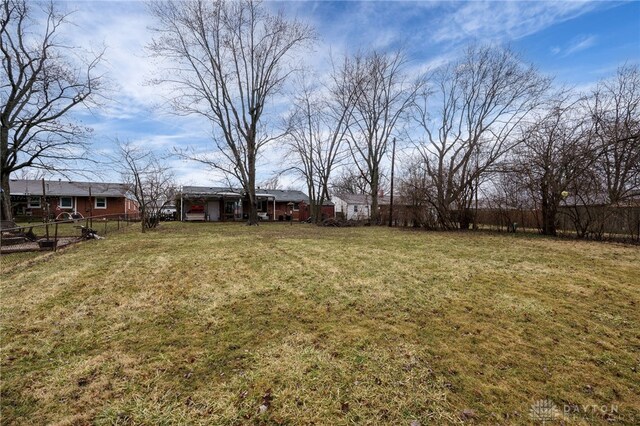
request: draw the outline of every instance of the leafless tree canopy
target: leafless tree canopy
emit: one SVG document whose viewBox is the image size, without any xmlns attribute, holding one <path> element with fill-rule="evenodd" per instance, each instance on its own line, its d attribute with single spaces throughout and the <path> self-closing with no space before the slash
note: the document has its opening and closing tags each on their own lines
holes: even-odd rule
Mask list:
<svg viewBox="0 0 640 426">
<path fill-rule="evenodd" d="M 114 159 L 117 168 L 121 172 L 122 182 L 128 185 L 130 189 L 130 194 L 137 202 L 141 216 L 142 232 L 150 228 L 155 228 L 160 217 L 162 209 L 167 205 L 175 201 L 176 189 L 174 174 L 154 153 L 141 147 L 128 142 L 118 142 L 118 156 Z"/>
<path fill-rule="evenodd" d="M 580 114 L 579 101 L 572 99 L 570 93 L 556 96 L 549 106 L 534 116 L 532 124 L 526 126 L 523 132 L 522 144 L 516 148 L 515 172 L 521 175 L 520 183 L 530 191 L 532 198 L 540 208 L 542 219 L 541 232 L 550 236 L 556 234 L 556 220 L 560 204 L 564 199 L 563 194 L 567 194 L 570 189 L 573 196 L 582 192 L 588 182 L 588 173 L 592 168 L 598 156 L 597 148 L 591 143 L 591 129 L 585 116 Z M 584 191 L 585 197 L 590 191 Z"/>
<path fill-rule="evenodd" d="M 429 202 L 436 211 L 439 223 L 443 228 L 450 229 L 459 226 L 465 230 L 472 221 L 470 208 L 479 184 L 499 161 L 520 142 L 521 138 L 517 131 L 530 112 L 540 105 L 544 94 L 551 82 L 542 76 L 531 66 L 525 66 L 511 50 L 502 48 L 470 46 L 460 60 L 447 65 L 436 71 L 430 80 L 430 86 L 423 93 L 418 107 L 417 122 L 425 135 L 417 146 L 423 158 L 424 167 L 433 183 L 434 192 L 429 194 Z"/>
<path fill-rule="evenodd" d="M 578 237 L 603 238 L 605 232 L 626 235 L 637 241 L 640 236 L 640 219 L 637 208 L 637 198 L 640 193 L 640 157 L 639 128 L 640 82 L 638 67 L 625 65 L 617 70 L 615 76 L 602 80 L 590 93 L 578 93 L 574 90 L 563 89 L 549 96 L 546 101 L 533 111 L 521 127 L 520 143 L 508 153 L 485 186 L 485 207 L 499 215 L 498 222 L 522 221 L 548 235 L 556 235 L 560 230 L 574 233 Z"/>
<path fill-rule="evenodd" d="M 330 180 L 333 172 L 346 158 L 345 140 L 351 115 L 358 97 L 358 84 L 353 81 L 349 72 L 349 61 L 345 60 L 340 66 L 334 67 L 329 85 L 313 84 L 303 77 L 298 84 L 298 92 L 293 101 L 293 107 L 286 120 L 286 139 L 288 147 L 287 158 L 291 160 L 293 167 L 305 180 L 310 200 L 311 216 L 316 223 L 322 218 L 321 209 L 324 202 L 330 200 Z"/>
<path fill-rule="evenodd" d="M 347 168 L 343 168 L 341 173 L 331 179 L 331 190 L 333 194 L 343 193 L 350 194 L 369 194 L 369 187 L 365 178 L 356 170 Z"/>
<path fill-rule="evenodd" d="M 593 122 L 593 132 L 595 136 L 595 142 L 601 150 L 601 155 L 598 167 L 610 203 L 614 204 L 624 201 L 630 196 L 640 190 L 640 69 L 636 66 L 624 66 L 618 69 L 615 76 L 601 82 L 593 92 L 588 102 L 590 115 Z"/>
<path fill-rule="evenodd" d="M 150 8 L 158 23 L 153 30 L 157 34 L 149 48 L 153 55 L 170 63 L 164 77 L 157 79 L 155 83 L 165 84 L 173 89 L 172 106 L 177 113 L 201 115 L 212 123 L 215 143 L 219 150 L 217 157 L 190 156 L 233 176 L 243 187 L 250 199 L 250 223 L 257 224 L 257 203 L 255 195 L 256 177 L 256 161 L 263 147 L 274 138 L 264 119 L 269 100 L 279 93 L 284 83 L 293 70 L 291 63 L 298 49 L 310 43 L 316 37 L 310 27 L 297 21 L 288 21 L 280 14 L 272 15 L 257 1 L 248 0 L 232 1 L 208 1 L 198 0 L 189 2 L 162 1 L 151 3 Z"/>
<path fill-rule="evenodd" d="M 415 97 L 424 84 L 422 78 L 412 79 L 406 73 L 407 58 L 403 51 L 385 53 L 374 51 L 367 54 L 356 54 L 346 69 L 351 86 L 355 87 L 357 97 L 348 126 L 350 149 L 353 160 L 353 165 L 367 182 L 371 199 L 371 220 L 378 221 L 378 193 L 381 181 L 383 160 L 387 154 L 389 145 L 395 133 L 399 132 L 399 125 L 407 116 L 414 102 Z"/>
<path fill-rule="evenodd" d="M 24 0 L 2 0 L 0 20 L 0 50 L 2 54 L 2 66 L 0 70 L 0 172 L 3 193 L 2 218 L 11 218 L 9 195 L 9 178 L 11 173 L 29 167 L 60 169 L 71 160 L 83 158 L 85 151 L 85 137 L 90 130 L 73 121 L 69 116 L 70 111 L 80 105 L 88 105 L 102 89 L 104 78 L 95 71 L 102 59 L 102 53 L 81 55 L 78 49 L 65 45 L 59 38 L 60 29 L 69 23 L 69 15 L 60 12 L 53 2 L 43 4 Z"/>
</svg>

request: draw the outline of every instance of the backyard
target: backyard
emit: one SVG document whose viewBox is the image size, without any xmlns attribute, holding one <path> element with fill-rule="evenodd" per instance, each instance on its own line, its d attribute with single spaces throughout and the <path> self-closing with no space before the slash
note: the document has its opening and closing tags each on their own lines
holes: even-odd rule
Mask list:
<svg viewBox="0 0 640 426">
<path fill-rule="evenodd" d="M 328 425 L 365 424 L 421 425 L 430 424 L 640 424 L 640 248 L 634 246 L 544 238 L 536 235 L 426 232 L 379 227 L 325 228 L 302 224 L 268 224 L 264 225 L 164 223 L 156 230 L 142 235 L 135 227 L 102 240 L 83 242 L 55 253 L 1 257 L 1 412 L 3 424 L 305 424 Z"/>
</svg>

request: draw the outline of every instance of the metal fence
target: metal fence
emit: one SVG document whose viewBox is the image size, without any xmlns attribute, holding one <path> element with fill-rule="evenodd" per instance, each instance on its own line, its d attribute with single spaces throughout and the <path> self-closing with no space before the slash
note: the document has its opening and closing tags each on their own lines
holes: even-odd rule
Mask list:
<svg viewBox="0 0 640 426">
<path fill-rule="evenodd" d="M 98 239 L 127 228 L 136 223 L 140 223 L 139 216 L 105 215 L 76 219 L 69 219 L 36 223 L 26 223 L 6 221 L 2 221 L 0 240 L 0 253 L 3 258 L 3 269 L 7 260 L 5 256 L 11 254 L 27 252 L 52 251 L 86 239 Z"/>
</svg>

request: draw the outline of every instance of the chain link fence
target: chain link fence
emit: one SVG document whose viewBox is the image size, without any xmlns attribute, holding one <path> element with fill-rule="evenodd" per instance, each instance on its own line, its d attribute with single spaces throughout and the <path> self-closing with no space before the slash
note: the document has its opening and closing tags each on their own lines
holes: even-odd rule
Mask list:
<svg viewBox="0 0 640 426">
<path fill-rule="evenodd" d="M 43 254 L 43 252 L 54 251 L 86 239 L 100 239 L 112 234 L 129 228 L 135 224 L 140 224 L 140 218 L 136 215 L 102 215 L 78 219 L 69 219 L 38 223 L 25 223 L 9 221 L 2 221 L 0 239 L 0 265 L 3 271 L 11 269 L 16 265 L 33 259 Z"/>
</svg>

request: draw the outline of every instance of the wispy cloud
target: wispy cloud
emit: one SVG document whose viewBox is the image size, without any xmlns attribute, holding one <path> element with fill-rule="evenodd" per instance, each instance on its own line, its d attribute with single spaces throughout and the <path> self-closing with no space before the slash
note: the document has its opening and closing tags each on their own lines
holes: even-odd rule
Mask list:
<svg viewBox="0 0 640 426">
<path fill-rule="evenodd" d="M 593 35 L 581 35 L 574 38 L 564 47 L 558 46 L 553 46 L 551 49 L 551 53 L 558 56 L 562 57 L 566 57 L 573 54 L 587 49 L 594 46 L 597 40 L 597 36 Z"/>
<path fill-rule="evenodd" d="M 587 36 L 582 36 L 575 39 L 572 42 L 565 51 L 565 56 L 587 49 L 591 47 L 596 43 L 597 37 L 592 35 Z"/>
<path fill-rule="evenodd" d="M 438 20 L 437 29 L 431 36 L 432 41 L 439 43 L 456 42 L 471 38 L 483 41 L 496 41 L 515 40 L 538 32 L 550 26 L 576 17 L 599 7 L 597 3 L 584 1 L 550 2 L 528 2 L 523 1 L 503 2 L 478 1 L 465 3 L 453 3 L 448 12 L 442 15 Z"/>
</svg>

